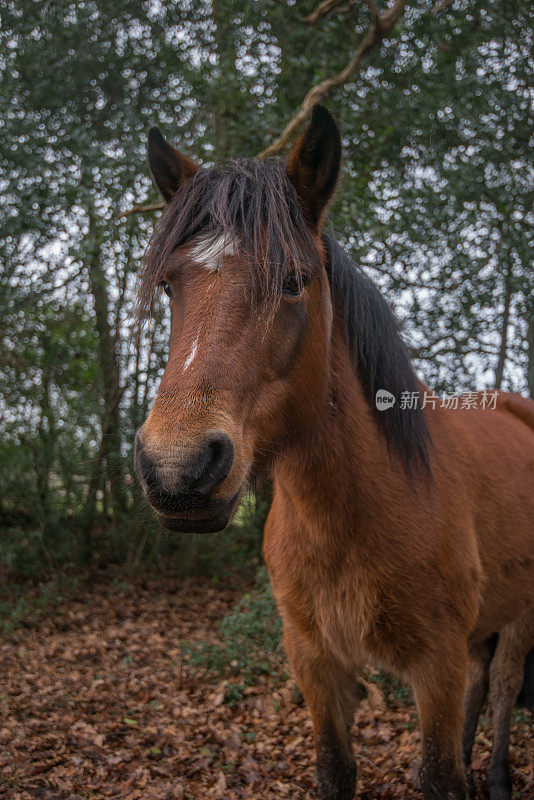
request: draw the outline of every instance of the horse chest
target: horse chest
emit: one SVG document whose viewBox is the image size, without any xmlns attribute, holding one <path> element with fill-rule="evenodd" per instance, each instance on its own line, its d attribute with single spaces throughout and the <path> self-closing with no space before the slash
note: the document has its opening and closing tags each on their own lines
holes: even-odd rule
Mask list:
<svg viewBox="0 0 534 800">
<path fill-rule="evenodd" d="M 316 605 L 315 620 L 322 639 L 325 646 L 345 668 L 350 669 L 358 668 L 368 660 L 370 656 L 364 644 L 364 636 L 367 625 L 365 610 L 355 605 L 349 605 L 345 597 L 339 597 L 321 598 L 320 603 Z"/>
<path fill-rule="evenodd" d="M 275 524 L 267 525 L 264 553 L 277 601 L 285 623 L 296 633 L 304 648 L 320 653 L 328 653 L 346 670 L 352 672 L 366 663 L 382 661 L 379 636 L 375 644 L 376 618 L 380 606 L 377 588 L 364 564 L 358 563 L 357 558 L 348 558 L 346 552 L 333 553 L 332 548 L 326 550 L 312 544 L 309 532 L 279 525 L 279 517 L 273 515 L 270 521 Z"/>
<path fill-rule="evenodd" d="M 372 659 L 365 641 L 366 632 L 369 628 L 369 605 L 364 598 L 364 592 L 358 590 L 357 581 L 349 590 L 341 585 L 325 587 L 317 583 L 294 588 L 285 598 L 280 598 L 280 604 L 293 627 L 298 630 L 309 645 L 320 650 L 329 652 L 344 669 L 353 671 Z"/>
</svg>

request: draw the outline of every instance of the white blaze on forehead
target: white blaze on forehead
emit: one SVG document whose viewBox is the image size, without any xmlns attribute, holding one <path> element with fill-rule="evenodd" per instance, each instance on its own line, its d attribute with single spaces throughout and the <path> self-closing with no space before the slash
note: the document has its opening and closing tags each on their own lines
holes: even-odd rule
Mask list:
<svg viewBox="0 0 534 800">
<path fill-rule="evenodd" d="M 212 238 L 203 238 L 196 241 L 191 248 L 191 256 L 194 260 L 205 268 L 211 271 L 216 271 L 221 269 L 223 260 L 226 256 L 234 255 L 235 251 L 233 242 L 224 236 L 220 235 Z"/>
</svg>

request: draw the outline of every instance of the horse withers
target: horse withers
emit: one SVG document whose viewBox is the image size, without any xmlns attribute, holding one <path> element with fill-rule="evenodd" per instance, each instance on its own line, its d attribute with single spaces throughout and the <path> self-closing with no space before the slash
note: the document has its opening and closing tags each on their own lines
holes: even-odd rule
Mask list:
<svg viewBox="0 0 534 800">
<path fill-rule="evenodd" d="M 393 316 L 379 292 L 323 228 L 325 213 L 339 177 L 341 146 L 338 128 L 327 110 L 316 105 L 309 126 L 286 161 L 234 160 L 220 167 L 200 168 L 152 130 L 149 137 L 149 166 L 167 205 L 147 252 L 139 290 L 141 314 L 148 309 L 158 285 L 169 295 L 172 320 L 168 361 L 152 410 L 136 436 L 136 471 L 163 526 L 176 531 L 207 532 L 223 529 L 231 520 L 248 485 L 259 471 L 271 475 L 274 491 L 264 537 L 264 554 L 283 623 L 285 649 L 314 721 L 319 794 L 322 800 L 351 800 L 357 777 L 349 730 L 361 695 L 359 677 L 364 664 L 379 664 L 412 684 L 424 740 L 420 776 L 424 800 L 466 800 L 466 780 L 478 718 L 489 689 L 495 730 L 488 780 L 490 800 L 511 799 L 508 747 L 510 716 L 527 671 L 523 696 L 532 698 L 534 627 L 534 402 L 516 395 L 500 393 L 491 409 L 480 394 L 455 408 L 400 401 L 429 391 L 417 379 Z M 377 394 L 390 400 L 376 407 Z"/>
</svg>

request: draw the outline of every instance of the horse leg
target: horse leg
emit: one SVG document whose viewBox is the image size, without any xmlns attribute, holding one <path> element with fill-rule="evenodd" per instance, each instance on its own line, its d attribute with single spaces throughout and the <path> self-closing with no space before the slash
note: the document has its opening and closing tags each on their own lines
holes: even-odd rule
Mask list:
<svg viewBox="0 0 534 800">
<path fill-rule="evenodd" d="M 353 800 L 356 788 L 356 765 L 352 752 L 352 748 L 350 740 L 350 726 L 347 722 L 346 716 L 340 708 L 327 710 L 323 708 L 319 713 L 316 708 L 311 712 L 314 724 L 317 760 L 317 775 L 318 793 L 320 800 Z"/>
<path fill-rule="evenodd" d="M 462 747 L 468 787 L 468 796 L 473 799 L 477 793 L 471 768 L 471 760 L 478 721 L 482 708 L 487 696 L 489 685 L 489 667 L 494 650 L 494 645 L 490 639 L 478 647 L 475 651 L 470 654 L 470 660 L 467 675 L 467 686 L 464 699 L 464 710 L 465 714 Z"/>
<path fill-rule="evenodd" d="M 301 647 L 294 635 L 284 631 L 284 646 L 290 662 L 292 672 L 298 683 L 311 714 L 314 728 L 317 765 L 318 797 L 322 800 L 353 800 L 356 787 L 356 765 L 352 749 L 350 730 L 355 710 L 360 698 L 357 681 L 353 680 L 328 657 L 312 655 L 306 646 Z"/>
<path fill-rule="evenodd" d="M 420 772 L 420 781 L 424 800 L 466 800 L 466 784 L 461 749 L 463 714 L 463 701 L 466 677 L 467 655 L 456 649 L 454 662 L 450 661 L 451 650 L 444 648 L 433 663 L 419 666 L 416 674 L 410 676 L 418 708 L 422 732 L 423 754 Z"/>
<path fill-rule="evenodd" d="M 491 760 L 488 768 L 487 777 L 490 800 L 510 800 L 512 788 L 509 760 L 510 719 L 514 705 L 523 683 L 523 668 L 525 656 L 531 647 L 534 635 L 534 620 L 528 625 L 524 621 L 511 624 L 501 630 L 495 654 L 490 666 L 490 695 L 493 719 L 494 737 Z"/>
</svg>

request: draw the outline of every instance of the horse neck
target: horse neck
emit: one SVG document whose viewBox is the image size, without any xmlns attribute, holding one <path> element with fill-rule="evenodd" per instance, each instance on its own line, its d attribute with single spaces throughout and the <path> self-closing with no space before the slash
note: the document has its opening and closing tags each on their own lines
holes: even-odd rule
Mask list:
<svg viewBox="0 0 534 800">
<path fill-rule="evenodd" d="M 343 335 L 341 321 L 335 320 L 332 332 L 329 376 L 330 386 L 329 399 L 323 410 L 320 423 L 300 437 L 274 465 L 274 485 L 297 507 L 309 511 L 310 519 L 320 519 L 332 530 L 337 527 L 345 531 L 347 527 L 347 508 L 353 514 L 366 507 L 383 485 L 392 467 L 386 444 L 378 432 L 372 411 L 367 402 L 353 368 L 352 357 Z"/>
</svg>

